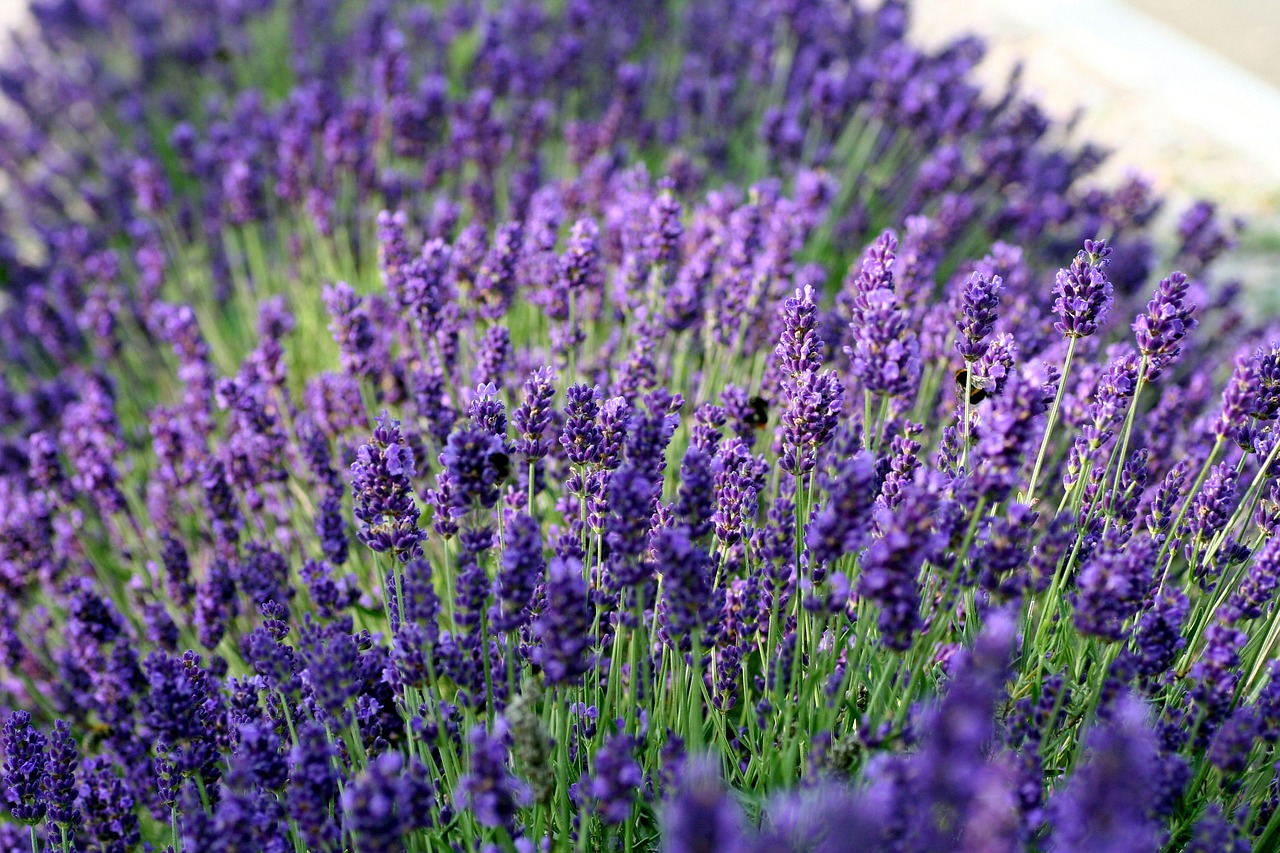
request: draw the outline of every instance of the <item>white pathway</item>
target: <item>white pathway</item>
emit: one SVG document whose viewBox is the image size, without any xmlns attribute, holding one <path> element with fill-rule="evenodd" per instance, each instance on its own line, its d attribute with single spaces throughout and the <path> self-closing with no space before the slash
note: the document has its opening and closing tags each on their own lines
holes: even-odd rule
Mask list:
<svg viewBox="0 0 1280 853">
<path fill-rule="evenodd" d="M 27 16 L 27 0 L 0 0 L 0 31 L 5 31 L 19 24 Z"/>
<path fill-rule="evenodd" d="M 1103 171 L 1114 177 L 1134 168 L 1150 177 L 1179 210 L 1195 197 L 1218 199 L 1226 210 L 1243 215 L 1249 223 L 1238 252 L 1221 262 L 1220 273 L 1240 278 L 1265 307 L 1280 311 L 1280 91 L 1181 33 L 1118 0 L 914 0 L 913 27 L 919 40 L 936 45 L 960 30 L 986 36 L 990 49 L 980 74 L 993 84 L 1002 83 L 1017 60 L 1023 61 L 1024 90 L 1034 95 L 1054 116 L 1065 117 L 1082 108 L 1077 138 L 1093 140 L 1115 151 Z M 1247 21 L 1224 21 L 1224 28 L 1249 26 Z"/>
<path fill-rule="evenodd" d="M 1161 189 L 1187 195 L 1206 194 L 1225 199 L 1244 214 L 1275 211 L 1280 200 L 1280 92 L 1213 52 L 1145 14 L 1113 0 L 916 0 L 913 25 L 920 39 L 937 44 L 956 31 L 971 31 L 987 37 L 991 49 L 981 71 L 989 81 L 1003 81 L 1016 60 L 1023 60 L 1025 88 L 1061 117 L 1083 107 L 1080 134 L 1116 150 L 1110 169 L 1136 166 L 1157 180 Z"/>
</svg>

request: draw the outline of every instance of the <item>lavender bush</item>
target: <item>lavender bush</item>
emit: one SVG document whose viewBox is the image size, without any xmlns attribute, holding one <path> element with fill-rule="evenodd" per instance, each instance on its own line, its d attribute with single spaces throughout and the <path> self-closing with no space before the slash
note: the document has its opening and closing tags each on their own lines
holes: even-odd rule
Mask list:
<svg viewBox="0 0 1280 853">
<path fill-rule="evenodd" d="M 908 43 L 903 3 L 864 9 L 837 2 L 449 2 L 46 0 L 0 76 L 10 106 L 0 139 L 6 185 L 0 407 L 0 631 L 6 712 L 0 739 L 3 850 L 122 850 L 1213 851 L 1280 847 L 1275 744 L 1280 735 L 1280 538 L 1280 326 L 1252 316 L 1211 270 L 1235 232 L 1204 202 L 1179 217 L 1176 236 L 1152 232 L 1160 201 L 1138 177 L 1111 188 L 1089 178 L 1103 153 L 1075 142 L 1011 84 L 993 98 L 969 79 L 982 45 L 964 38 L 930 54 Z"/>
</svg>

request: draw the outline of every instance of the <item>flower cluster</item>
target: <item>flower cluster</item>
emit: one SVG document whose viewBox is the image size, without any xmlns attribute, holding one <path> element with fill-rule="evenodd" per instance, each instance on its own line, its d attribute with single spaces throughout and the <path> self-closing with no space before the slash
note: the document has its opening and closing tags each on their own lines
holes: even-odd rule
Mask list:
<svg viewBox="0 0 1280 853">
<path fill-rule="evenodd" d="M 1280 325 L 1252 315 L 1212 273 L 1236 230 L 1204 202 L 1181 217 L 1171 260 L 1155 256 L 1158 199 L 1139 177 L 1112 187 L 1091 177 L 1101 153 L 1076 146 L 1016 86 L 986 94 L 971 75 L 983 46 L 969 37 L 926 51 L 909 41 L 903 0 L 732 3 L 208 0 L 179 4 L 40 0 L 32 29 L 1 71 L 0 166 L 6 188 L 0 219 L 0 670 L 0 847 L 6 850 L 517 850 L 826 851 L 1274 849 L 1280 844 L 1279 731 Z"/>
</svg>

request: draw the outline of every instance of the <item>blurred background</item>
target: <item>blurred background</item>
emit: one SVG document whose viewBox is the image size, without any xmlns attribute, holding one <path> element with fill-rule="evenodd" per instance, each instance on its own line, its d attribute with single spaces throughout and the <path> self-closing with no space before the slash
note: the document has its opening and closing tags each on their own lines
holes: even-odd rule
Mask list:
<svg viewBox="0 0 1280 853">
<path fill-rule="evenodd" d="M 1003 81 L 1021 60 L 1024 88 L 1057 117 L 1068 117 L 1080 109 L 1079 134 L 1115 151 L 1104 168 L 1114 176 L 1134 168 L 1150 177 L 1179 210 L 1194 198 L 1209 197 L 1247 221 L 1238 251 L 1221 262 L 1224 274 L 1240 278 L 1267 308 L 1280 311 L 1280 2 L 1273 0 L 996 0 L 914 0 L 913 26 L 920 41 L 933 45 L 962 29 L 985 36 L 990 48 L 981 72 L 992 82 Z"/>
<path fill-rule="evenodd" d="M 1105 168 L 1111 178 L 1135 168 L 1152 179 L 1178 210 L 1194 198 L 1209 197 L 1247 221 L 1239 252 L 1221 262 L 1272 307 L 1280 311 L 1280 0 L 912 0 L 915 36 L 925 44 L 938 44 L 959 32 L 974 32 L 986 38 L 990 49 L 981 71 L 994 86 L 1003 83 L 1017 63 L 1022 63 L 1024 90 L 1060 119 L 1079 113 L 1078 138 L 1092 140 L 1115 151 Z M 28 0 L 0 0 L 0 32 L 22 24 Z"/>
</svg>

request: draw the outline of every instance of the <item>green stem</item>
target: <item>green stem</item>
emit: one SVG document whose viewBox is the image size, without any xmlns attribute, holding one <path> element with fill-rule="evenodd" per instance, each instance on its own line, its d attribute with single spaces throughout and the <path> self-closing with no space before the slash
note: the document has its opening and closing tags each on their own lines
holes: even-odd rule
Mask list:
<svg viewBox="0 0 1280 853">
<path fill-rule="evenodd" d="M 1054 400 L 1048 416 L 1044 434 L 1027 488 L 1022 497 L 1021 501 L 1030 505 L 1033 499 L 1040 472 L 1065 391 L 1070 367 L 1073 359 L 1078 338 L 1072 337 L 1068 339 L 1068 348 Z"/>
<path fill-rule="evenodd" d="M 1112 490 L 1112 506 L 1114 506 L 1119 493 L 1120 483 L 1126 459 L 1127 449 L 1130 441 L 1132 428 L 1135 418 L 1138 401 L 1145 384 L 1148 364 L 1148 359 L 1144 356 L 1141 361 L 1137 380 L 1123 427 L 1121 442 L 1118 447 L 1118 454 L 1114 460 L 1117 467 Z M 1108 472 L 1110 468 L 1109 461 Z"/>
<path fill-rule="evenodd" d="M 970 369 L 965 369 L 965 383 L 963 403 L 962 444 L 960 466 L 962 471 L 966 470 L 970 443 L 971 421 L 971 398 L 972 378 Z"/>
<path fill-rule="evenodd" d="M 1182 502 L 1180 510 L 1169 530 L 1167 537 L 1157 557 L 1157 565 L 1161 562 L 1166 554 L 1172 549 L 1178 535 L 1178 529 L 1185 517 L 1195 497 L 1208 475 L 1210 470 L 1225 442 L 1224 436 L 1218 436 L 1195 481 Z M 1165 563 L 1157 589 L 1157 596 L 1162 592 L 1174 555 L 1169 553 L 1170 559 Z"/>
</svg>

